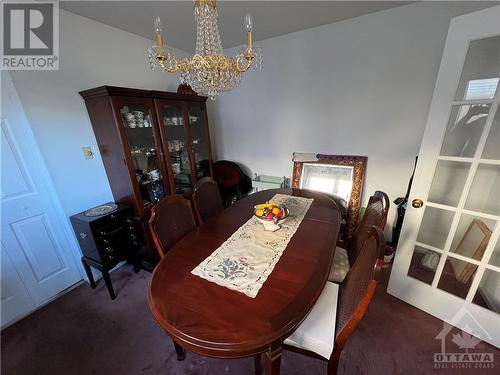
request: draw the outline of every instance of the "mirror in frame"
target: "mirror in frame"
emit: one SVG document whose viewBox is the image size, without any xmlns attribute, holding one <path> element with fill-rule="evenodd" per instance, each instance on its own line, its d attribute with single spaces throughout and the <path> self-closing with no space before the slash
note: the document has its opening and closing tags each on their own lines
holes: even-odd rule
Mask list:
<svg viewBox="0 0 500 375">
<path fill-rule="evenodd" d="M 311 154 L 301 153 L 294 153 L 293 158 L 294 163 L 292 181 L 292 188 L 307 189 L 323 192 L 334 197 L 337 203 L 342 200 L 347 203 L 347 209 L 344 217 L 345 223 L 341 234 L 342 240 L 346 240 L 350 239 L 358 223 L 361 204 L 361 197 L 364 177 L 368 158 L 364 156 Z"/>
</svg>

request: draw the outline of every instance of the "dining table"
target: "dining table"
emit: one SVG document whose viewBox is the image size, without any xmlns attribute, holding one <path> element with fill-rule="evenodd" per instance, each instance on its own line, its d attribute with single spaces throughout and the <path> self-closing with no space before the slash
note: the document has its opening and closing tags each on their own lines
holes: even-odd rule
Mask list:
<svg viewBox="0 0 500 375">
<path fill-rule="evenodd" d="M 157 265 L 150 280 L 148 294 L 149 307 L 155 319 L 174 342 L 179 360 L 183 359 L 185 351 L 216 358 L 238 358 L 256 356 L 256 367 L 260 367 L 260 355 L 265 354 L 265 369 L 267 374 L 279 374 L 283 340 L 297 328 L 311 310 L 328 280 L 341 224 L 340 213 L 334 201 L 325 194 L 309 190 L 293 189 L 272 189 L 257 192 L 239 200 L 186 235 L 171 248 Z M 254 206 L 269 200 L 277 194 L 313 199 L 310 206 L 275 266 L 254 298 L 201 278 L 191 272 L 217 249 L 254 215 Z"/>
</svg>

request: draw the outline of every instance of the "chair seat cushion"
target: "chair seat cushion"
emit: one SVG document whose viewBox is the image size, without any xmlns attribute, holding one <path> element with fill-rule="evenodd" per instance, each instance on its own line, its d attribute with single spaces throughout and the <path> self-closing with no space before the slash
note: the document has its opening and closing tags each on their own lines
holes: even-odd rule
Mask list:
<svg viewBox="0 0 500 375">
<path fill-rule="evenodd" d="M 334 254 L 334 258 L 331 270 L 330 269 L 329 281 L 337 283 L 341 283 L 343 281 L 350 269 L 350 266 L 348 256 L 346 249 L 337 246 Z"/>
<path fill-rule="evenodd" d="M 293 333 L 289 337 L 284 340 L 284 344 L 305 350 L 311 351 L 327 359 L 329 359 L 334 347 L 336 319 L 337 302 L 339 287 L 336 283 L 327 282 L 326 285 L 317 301 L 305 319 Z"/>
</svg>

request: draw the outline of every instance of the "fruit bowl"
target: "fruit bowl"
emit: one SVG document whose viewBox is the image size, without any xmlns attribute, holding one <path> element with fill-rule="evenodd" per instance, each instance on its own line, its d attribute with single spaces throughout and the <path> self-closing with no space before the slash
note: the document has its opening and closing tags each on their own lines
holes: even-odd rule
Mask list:
<svg viewBox="0 0 500 375">
<path fill-rule="evenodd" d="M 265 223 L 272 222 L 277 223 L 281 223 L 285 221 L 289 215 L 289 209 L 285 204 L 271 201 L 265 203 L 259 204 L 254 207 L 254 215 L 260 222 Z"/>
</svg>

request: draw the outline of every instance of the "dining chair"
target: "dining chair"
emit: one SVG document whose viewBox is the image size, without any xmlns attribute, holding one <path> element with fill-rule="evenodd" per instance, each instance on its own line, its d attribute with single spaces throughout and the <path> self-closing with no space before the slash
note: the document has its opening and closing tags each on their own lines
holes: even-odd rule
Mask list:
<svg viewBox="0 0 500 375">
<path fill-rule="evenodd" d="M 337 246 L 335 251 L 333 264 L 330 272 L 329 281 L 340 283 L 343 281 L 349 271 L 350 267 L 355 261 L 361 247 L 366 237 L 368 231 L 371 226 L 375 226 L 383 231 L 387 221 L 387 217 L 390 204 L 389 198 L 386 193 L 380 191 L 376 191 L 370 198 L 365 212 L 351 238 L 346 244 L 346 247 Z"/>
<path fill-rule="evenodd" d="M 379 260 L 383 259 L 385 243 L 383 233 L 380 228 L 372 226 L 369 230 L 353 266 L 350 270 L 343 283 L 339 285 L 328 281 L 322 293 L 306 318 L 290 336 L 284 340 L 283 349 L 296 352 L 326 361 L 328 361 L 328 375 L 336 374 L 341 353 L 345 344 L 363 317 L 375 292 L 380 264 Z"/>
<path fill-rule="evenodd" d="M 246 196 L 252 191 L 252 185 L 251 178 L 245 174 L 238 164 L 227 160 L 219 160 L 213 164 L 214 179 L 217 183 L 220 189 L 220 192 L 224 207 L 227 208 L 236 201 Z"/>
<path fill-rule="evenodd" d="M 193 196 L 193 200 L 197 217 L 200 224 L 222 211 L 223 207 L 217 183 L 211 177 L 202 177 L 197 183 L 194 188 Z"/>
<path fill-rule="evenodd" d="M 170 248 L 189 232 L 196 227 L 195 220 L 192 211 L 190 202 L 181 195 L 172 195 L 166 197 L 151 208 L 151 216 L 149 223 L 155 245 L 160 257 L 163 257 Z"/>
</svg>

